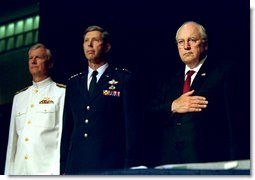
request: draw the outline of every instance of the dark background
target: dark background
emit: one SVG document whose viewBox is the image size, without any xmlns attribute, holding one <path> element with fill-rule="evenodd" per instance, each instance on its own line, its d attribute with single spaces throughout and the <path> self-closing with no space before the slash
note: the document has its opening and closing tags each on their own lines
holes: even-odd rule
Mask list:
<svg viewBox="0 0 255 180">
<path fill-rule="evenodd" d="M 242 105 L 250 109 L 250 6 L 248 0 L 181 0 L 179 1 L 167 0 L 64 0 L 60 1 L 48 0 L 40 0 L 40 20 L 39 41 L 46 44 L 52 51 L 56 63 L 52 76 L 55 81 L 62 83 L 66 83 L 69 77 L 87 68 L 87 63 L 84 57 L 82 46 L 83 40 L 83 32 L 89 25 L 98 25 L 103 27 L 109 31 L 112 35 L 113 39 L 111 58 L 112 63 L 117 65 L 125 67 L 136 74 L 137 79 L 140 84 L 141 97 L 145 105 L 150 98 L 151 99 L 150 95 L 162 75 L 166 77 L 177 70 L 181 64 L 175 42 L 175 35 L 178 28 L 186 21 L 195 21 L 201 24 L 206 28 L 209 39 L 209 56 L 213 56 L 215 61 L 232 61 L 237 63 L 243 73 L 241 75 L 244 82 L 244 98 L 246 103 Z M 23 0 L 13 0 L 13 6 L 9 5 L 5 7 L 4 1 L 0 3 L 1 9 L 6 11 L 10 8 L 15 8 L 22 6 Z M 0 111 L 6 112 L 4 117 L 0 115 L 1 121 L 9 120 L 10 109 L 11 105 Z M 7 134 L 8 127 L 8 122 L 1 126 L 1 133 Z M 1 156 L 0 170 L 3 174 L 4 159 Z M 6 146 L 6 136 L 1 137 L 5 140 L 2 147 Z M 5 157 L 5 152 L 1 152 L 2 156 Z M 156 135 L 156 131 L 151 133 Z"/>
<path fill-rule="evenodd" d="M 210 59 L 215 61 L 215 63 L 222 61 L 232 61 L 238 64 L 242 73 L 237 75 L 243 79 L 243 101 L 240 105 L 245 106 L 246 112 L 243 117 L 245 119 L 250 118 L 249 114 L 250 104 L 250 18 L 249 1 L 233 0 L 195 0 L 191 1 L 187 0 L 178 1 L 162 0 L 126 0 L 118 1 L 114 0 L 82 1 L 74 0 L 70 1 L 54 2 L 49 0 L 41 2 L 41 13 L 40 40 L 49 46 L 53 51 L 56 62 L 56 68 L 52 76 L 56 81 L 65 83 L 70 76 L 79 72 L 87 68 L 87 63 L 84 57 L 82 46 L 83 40 L 83 33 L 86 28 L 91 25 L 98 25 L 103 27 L 111 33 L 113 38 L 113 43 L 111 55 L 111 62 L 119 66 L 124 66 L 134 73 L 139 83 L 137 90 L 140 94 L 143 104 L 140 111 L 148 104 L 153 97 L 155 88 L 162 78 L 166 78 L 183 65 L 179 57 L 175 41 L 176 30 L 186 21 L 195 21 L 201 24 L 206 28 L 209 39 L 209 53 Z M 152 167 L 154 163 L 153 156 L 158 153 L 156 146 L 153 142 L 158 142 L 158 135 L 160 131 L 157 120 L 151 119 L 145 115 L 144 124 L 145 143 L 145 148 L 144 152 L 146 160 L 150 159 Z"/>
<path fill-rule="evenodd" d="M 192 20 L 202 24 L 207 29 L 209 37 L 209 55 L 213 55 L 217 57 L 214 61 L 236 61 L 247 70 L 247 81 L 249 77 L 250 49 L 250 30 L 249 25 L 250 21 L 249 1 L 237 0 L 212 0 L 208 1 L 200 0 L 195 0 L 191 1 L 185 0 L 180 1 L 158 0 L 123 0 L 119 1 L 113 0 L 99 0 L 95 1 L 81 0 L 77 0 L 56 2 L 49 0 L 45 0 L 40 3 L 41 18 L 40 31 L 40 41 L 48 45 L 53 51 L 56 62 L 56 69 L 53 75 L 57 81 L 65 82 L 71 75 L 80 71 L 86 68 L 86 60 L 84 56 L 82 47 L 84 30 L 89 26 L 95 24 L 105 27 L 113 36 L 112 60 L 114 64 L 122 65 L 142 76 L 144 81 L 153 78 L 162 72 L 170 72 L 175 69 L 181 64 L 179 59 L 175 41 L 175 34 L 177 30 L 183 22 Z"/>
</svg>

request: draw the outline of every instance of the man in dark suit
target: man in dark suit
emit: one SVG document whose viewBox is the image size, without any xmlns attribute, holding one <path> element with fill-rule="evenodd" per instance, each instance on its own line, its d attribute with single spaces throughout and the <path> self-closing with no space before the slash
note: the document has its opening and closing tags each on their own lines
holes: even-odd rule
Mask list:
<svg viewBox="0 0 255 180">
<path fill-rule="evenodd" d="M 240 95 L 242 90 L 239 79 L 240 75 L 232 63 L 216 62 L 207 55 L 208 47 L 208 40 L 205 28 L 201 25 L 195 22 L 185 22 L 178 30 L 176 34 L 176 39 L 180 58 L 185 65 L 176 75 L 163 83 L 160 87 L 152 109 L 154 115 L 154 119 L 162 120 L 161 128 L 163 129 L 162 134 L 162 140 L 160 150 L 161 161 L 157 164 L 172 164 L 189 163 L 208 162 L 223 161 L 241 159 L 249 159 L 249 104 L 245 104 Z M 183 87 L 187 80 L 189 71 L 194 71 L 190 79 L 189 86 Z M 247 108 L 244 114 L 244 108 Z"/>
<path fill-rule="evenodd" d="M 67 84 L 64 117 L 61 147 L 61 174 L 96 174 L 108 170 L 121 169 L 137 165 L 139 157 L 135 155 L 139 152 L 138 146 L 139 136 L 136 129 L 139 129 L 138 117 L 136 112 L 139 108 L 136 108 L 137 102 L 135 82 L 131 73 L 125 69 L 113 68 L 107 61 L 107 55 L 111 48 L 109 33 L 98 26 L 90 26 L 85 30 L 84 35 L 83 49 L 88 62 L 88 70 L 73 76 L 69 80 Z"/>
</svg>

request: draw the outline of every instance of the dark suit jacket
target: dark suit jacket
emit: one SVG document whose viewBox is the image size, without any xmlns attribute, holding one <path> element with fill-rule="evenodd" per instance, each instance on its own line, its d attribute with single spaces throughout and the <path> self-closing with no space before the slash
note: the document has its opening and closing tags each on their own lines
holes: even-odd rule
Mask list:
<svg viewBox="0 0 255 180">
<path fill-rule="evenodd" d="M 97 172 L 114 169 L 120 169 L 137 165 L 139 156 L 138 154 L 139 150 L 139 136 L 136 129 L 139 129 L 138 117 L 136 111 L 138 111 L 136 100 L 136 87 L 131 73 L 122 69 L 114 69 L 109 66 L 99 80 L 94 95 L 90 98 L 88 97 L 87 84 L 87 72 L 81 73 L 70 79 L 67 85 L 66 94 L 63 128 L 61 146 L 61 173 L 72 174 L 96 174 Z M 113 85 L 115 89 L 109 88 Z M 115 80 L 116 84 L 111 80 Z"/>
<path fill-rule="evenodd" d="M 247 88 L 248 85 L 241 87 L 240 82 L 240 72 L 239 74 L 231 63 L 222 63 L 214 64 L 209 61 L 213 59 L 207 58 L 197 74 L 190 88 L 196 90 L 194 95 L 205 96 L 209 103 L 207 108 L 202 110 L 202 112 L 186 113 L 171 113 L 171 105 L 174 100 L 181 96 L 184 79 L 184 68 L 179 71 L 176 75 L 161 86 L 156 99 L 154 103 L 155 105 L 152 109 L 155 119 L 161 122 L 162 134 L 162 138 L 160 152 L 160 160 L 159 164 L 186 163 L 206 162 L 221 161 L 237 159 L 249 159 L 249 105 L 246 101 L 242 99 L 242 88 Z M 231 74 L 235 78 L 230 78 Z"/>
</svg>

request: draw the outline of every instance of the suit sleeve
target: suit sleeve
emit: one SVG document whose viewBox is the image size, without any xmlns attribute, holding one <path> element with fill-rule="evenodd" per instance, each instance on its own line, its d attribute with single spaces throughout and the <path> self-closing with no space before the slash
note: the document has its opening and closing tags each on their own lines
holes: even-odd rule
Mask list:
<svg viewBox="0 0 255 180">
<path fill-rule="evenodd" d="M 249 103 L 250 96 L 249 98 L 250 93 L 249 89 L 249 75 L 244 72 L 242 68 L 238 68 L 234 63 L 229 69 L 229 71 L 227 71 L 225 83 L 225 98 L 224 100 L 227 113 L 227 116 L 230 127 L 230 134 L 231 150 L 230 155 L 231 153 L 231 159 L 237 160 L 244 159 L 250 159 L 250 110 Z"/>
<path fill-rule="evenodd" d="M 70 104 L 69 93 L 69 85 L 67 85 L 66 92 L 65 102 L 64 104 L 63 123 L 62 134 L 61 138 L 60 155 L 60 174 L 64 174 L 65 172 L 68 155 L 69 150 L 71 146 L 71 142 L 70 141 L 73 129 L 73 119 Z"/>
<path fill-rule="evenodd" d="M 65 94 L 65 89 L 61 88 L 61 91 L 59 91 L 60 99 L 59 97 L 59 101 L 58 112 L 57 110 L 58 114 L 56 118 L 58 119 L 56 119 L 59 124 L 59 130 L 58 143 L 58 147 L 59 153 L 60 151 L 61 139 L 63 123 L 63 112 L 64 108 Z M 51 170 L 51 174 L 55 175 L 59 175 L 60 174 L 60 152 L 59 154 L 59 155 L 55 164 Z"/>
<path fill-rule="evenodd" d="M 161 83 L 160 81 L 152 96 L 151 100 L 147 109 L 147 112 L 150 114 L 151 118 L 164 120 L 168 120 L 172 118 L 173 117 L 178 115 L 177 113 L 173 114 L 171 110 L 171 105 L 174 100 L 179 97 L 172 97 L 168 95 L 170 94 L 174 94 L 170 92 L 170 93 L 167 91 L 172 91 L 173 87 L 174 87 L 171 82 L 172 81 L 162 81 Z M 163 123 L 165 122 L 160 122 Z"/>
<path fill-rule="evenodd" d="M 123 94 L 123 104 L 125 121 L 126 135 L 126 167 L 132 167 L 142 165 L 142 134 L 142 119 L 141 106 L 139 95 L 138 97 L 139 91 L 136 82 L 133 75 L 132 75 L 127 78 L 124 89 Z"/>
<path fill-rule="evenodd" d="M 16 110 L 15 106 L 16 100 L 15 96 L 14 98 L 12 108 L 11 118 L 10 122 L 9 135 L 7 148 L 6 159 L 5 166 L 5 170 L 4 174 L 7 175 L 12 175 L 13 173 L 14 163 L 16 151 L 17 146 L 17 142 L 18 136 L 16 132 L 15 118 Z"/>
</svg>

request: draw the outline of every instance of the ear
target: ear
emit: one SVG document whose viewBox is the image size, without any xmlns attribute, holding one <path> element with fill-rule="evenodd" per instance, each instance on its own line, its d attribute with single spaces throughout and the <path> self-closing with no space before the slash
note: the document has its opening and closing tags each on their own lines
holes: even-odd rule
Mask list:
<svg viewBox="0 0 255 180">
<path fill-rule="evenodd" d="M 205 48 L 206 51 L 208 51 L 208 44 Z"/>
<path fill-rule="evenodd" d="M 107 43 L 104 48 L 106 54 L 107 53 L 109 52 L 111 48 L 111 44 Z"/>
<path fill-rule="evenodd" d="M 53 68 L 54 64 L 55 63 L 51 60 L 48 65 L 48 68 L 51 69 Z"/>
<path fill-rule="evenodd" d="M 208 51 L 208 43 L 206 42 L 204 46 L 205 46 L 205 50 Z"/>
</svg>

